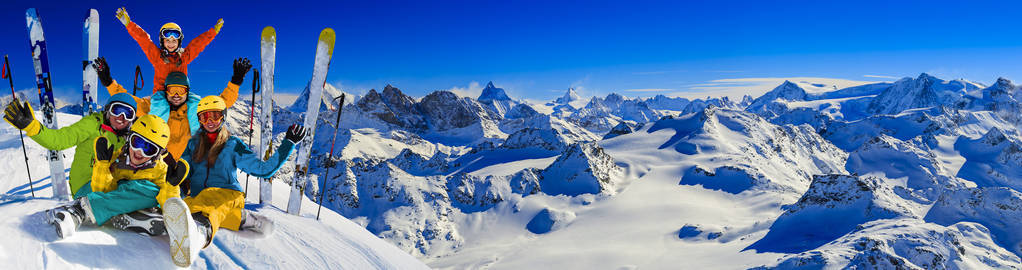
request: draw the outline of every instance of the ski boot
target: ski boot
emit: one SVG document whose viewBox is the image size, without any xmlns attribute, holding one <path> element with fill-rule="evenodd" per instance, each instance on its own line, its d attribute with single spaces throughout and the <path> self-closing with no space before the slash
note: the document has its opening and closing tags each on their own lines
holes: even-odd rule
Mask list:
<svg viewBox="0 0 1022 270">
<path fill-rule="evenodd" d="M 147 208 L 129 213 L 117 215 L 110 219 L 110 224 L 114 227 L 123 230 L 154 236 L 162 235 L 166 233 L 166 229 L 163 216 L 157 208 Z"/>
<path fill-rule="evenodd" d="M 183 267 L 189 267 L 197 257 L 202 248 L 209 244 L 211 229 L 207 218 L 200 213 L 191 214 L 189 209 L 185 202 L 179 198 L 171 198 L 164 203 L 163 210 L 163 215 L 169 240 L 171 257 L 176 266 Z"/>
<path fill-rule="evenodd" d="M 265 216 L 257 214 L 247 210 L 243 210 L 243 216 L 239 230 L 242 234 L 254 238 L 263 238 L 271 234 L 274 229 L 274 222 Z"/>
<path fill-rule="evenodd" d="M 74 234 L 82 224 L 95 224 L 93 218 L 87 197 L 82 197 L 68 204 L 59 206 L 53 209 L 47 210 L 47 214 L 48 222 L 54 226 L 58 239 L 64 239 Z"/>
</svg>

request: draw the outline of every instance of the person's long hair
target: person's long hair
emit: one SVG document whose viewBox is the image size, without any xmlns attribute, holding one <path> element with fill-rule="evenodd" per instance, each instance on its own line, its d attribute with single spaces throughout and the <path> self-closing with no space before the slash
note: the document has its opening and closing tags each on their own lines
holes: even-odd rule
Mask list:
<svg viewBox="0 0 1022 270">
<path fill-rule="evenodd" d="M 221 126 L 216 137 L 215 141 L 211 144 L 206 137 L 208 133 L 203 127 L 198 128 L 200 131 L 195 135 L 199 137 L 198 146 L 192 156 L 195 164 L 206 160 L 206 166 L 212 168 L 230 136 L 230 132 Z"/>
</svg>

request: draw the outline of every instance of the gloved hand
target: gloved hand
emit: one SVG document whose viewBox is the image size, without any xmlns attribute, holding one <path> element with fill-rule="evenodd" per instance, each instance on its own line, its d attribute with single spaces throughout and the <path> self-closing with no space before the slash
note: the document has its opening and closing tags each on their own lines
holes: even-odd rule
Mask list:
<svg viewBox="0 0 1022 270">
<path fill-rule="evenodd" d="M 300 125 L 291 125 L 288 129 L 287 134 L 286 132 L 285 138 L 295 144 L 299 142 L 305 137 L 307 133 L 307 129 Z"/>
<path fill-rule="evenodd" d="M 234 60 L 233 67 L 233 76 L 230 82 L 234 84 L 240 86 L 243 82 L 244 77 L 247 72 L 252 68 L 250 61 L 246 58 L 238 58 Z"/>
<path fill-rule="evenodd" d="M 189 172 L 190 168 L 189 163 L 183 160 L 179 160 L 175 161 L 172 155 L 168 155 L 164 158 L 164 162 L 168 165 L 167 177 L 166 180 L 172 185 L 179 186 L 187 176 Z"/>
<path fill-rule="evenodd" d="M 96 138 L 94 146 L 95 157 L 97 161 L 109 161 L 113 159 L 114 150 L 114 146 L 109 144 L 108 140 L 104 137 L 101 136 Z"/>
<path fill-rule="evenodd" d="M 121 7 L 116 10 L 116 15 L 117 19 L 121 21 L 125 26 L 129 24 L 131 22 L 130 17 L 126 11 L 125 7 Z"/>
<path fill-rule="evenodd" d="M 221 28 L 222 28 L 224 22 L 222 18 L 219 18 L 217 22 L 214 27 L 215 33 L 219 33 Z"/>
<path fill-rule="evenodd" d="M 93 66 L 97 73 L 99 79 L 101 83 L 104 87 L 108 87 L 114 82 L 110 73 L 109 66 L 106 61 L 104 57 L 99 57 L 93 61 Z"/>
<path fill-rule="evenodd" d="M 16 97 L 6 108 L 4 118 L 7 122 L 21 130 L 26 129 L 34 120 L 34 113 L 30 104 L 27 102 L 22 103 Z"/>
</svg>

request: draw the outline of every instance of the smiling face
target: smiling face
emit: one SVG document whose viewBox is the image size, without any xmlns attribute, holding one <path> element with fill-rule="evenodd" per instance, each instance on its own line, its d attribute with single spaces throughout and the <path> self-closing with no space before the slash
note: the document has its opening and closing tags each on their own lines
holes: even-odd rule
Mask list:
<svg viewBox="0 0 1022 270">
<path fill-rule="evenodd" d="M 153 158 L 151 157 L 147 157 L 139 150 L 133 149 L 129 147 L 129 162 L 134 166 L 139 166 L 151 160 Z"/>
<path fill-rule="evenodd" d="M 202 126 L 206 132 L 210 133 L 214 133 L 220 128 L 220 124 L 222 120 L 211 120 L 203 123 L 202 122 Z"/>
<path fill-rule="evenodd" d="M 114 116 L 109 113 L 107 113 L 108 123 L 110 123 L 110 126 L 115 130 L 121 131 L 125 130 L 130 127 L 131 123 L 130 121 L 126 120 L 124 115 L 122 114 L 123 115 Z"/>
<path fill-rule="evenodd" d="M 183 87 L 179 86 L 169 86 L 167 90 L 167 98 L 171 105 L 175 106 L 179 106 L 183 104 L 187 99 L 187 89 Z"/>
<path fill-rule="evenodd" d="M 174 51 L 178 49 L 180 43 L 180 39 L 168 38 L 163 38 L 163 47 L 169 51 L 173 52 Z"/>
</svg>

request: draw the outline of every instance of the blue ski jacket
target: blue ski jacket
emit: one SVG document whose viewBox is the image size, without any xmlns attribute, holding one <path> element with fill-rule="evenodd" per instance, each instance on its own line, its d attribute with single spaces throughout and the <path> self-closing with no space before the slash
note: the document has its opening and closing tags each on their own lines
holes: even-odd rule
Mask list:
<svg viewBox="0 0 1022 270">
<path fill-rule="evenodd" d="M 181 158 L 191 165 L 188 177 L 190 184 L 189 196 L 196 196 L 205 188 L 213 187 L 233 190 L 244 192 L 240 183 L 237 179 L 237 173 L 239 169 L 255 177 L 266 178 L 272 177 L 287 160 L 296 145 L 290 141 L 285 139 L 272 155 L 266 161 L 262 161 L 259 154 L 255 153 L 240 139 L 232 135 L 225 143 L 215 162 L 212 167 L 207 166 L 207 161 L 195 162 L 192 156 L 199 144 L 199 140 L 206 139 L 200 132 L 191 137 Z"/>
</svg>

